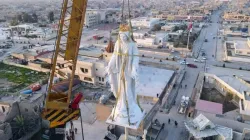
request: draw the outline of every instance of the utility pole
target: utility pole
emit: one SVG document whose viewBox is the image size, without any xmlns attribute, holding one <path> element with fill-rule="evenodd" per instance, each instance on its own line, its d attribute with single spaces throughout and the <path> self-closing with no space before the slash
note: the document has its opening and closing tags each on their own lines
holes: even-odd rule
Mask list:
<svg viewBox="0 0 250 140">
<path fill-rule="evenodd" d="M 188 33 L 188 39 L 186 48 L 188 49 L 189 43 L 189 39 L 190 41 L 189 37 L 190 39 L 190 32 L 191 28 Z M 187 52 L 185 57 L 186 59 L 187 56 Z"/>
<path fill-rule="evenodd" d="M 217 46 L 218 38 L 218 34 L 219 26 L 216 33 L 216 45 L 214 57 L 216 61 L 217 54 L 216 56 L 217 52 Z"/>
<path fill-rule="evenodd" d="M 205 73 L 206 71 L 206 61 L 205 59 L 204 71 Z"/>
</svg>

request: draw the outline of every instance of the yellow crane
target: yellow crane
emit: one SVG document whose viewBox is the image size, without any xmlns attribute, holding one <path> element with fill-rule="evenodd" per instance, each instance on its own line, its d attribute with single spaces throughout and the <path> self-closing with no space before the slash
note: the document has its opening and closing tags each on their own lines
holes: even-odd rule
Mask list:
<svg viewBox="0 0 250 140">
<path fill-rule="evenodd" d="M 50 121 L 50 128 L 54 128 L 60 125 L 63 125 L 70 121 L 79 117 L 80 113 L 80 109 L 78 108 L 78 104 L 82 98 L 82 94 L 78 93 L 73 101 L 72 98 L 72 90 L 74 79 L 77 61 L 80 43 L 84 22 L 87 4 L 87 0 L 63 0 L 60 19 L 58 26 L 58 30 L 54 53 L 52 59 L 52 68 L 51 68 L 49 81 L 47 91 L 44 108 L 42 112 L 42 118 L 46 120 Z M 70 74 L 68 91 L 66 93 L 52 90 L 54 83 L 53 83 L 55 75 L 58 74 L 62 77 L 63 76 L 67 76 L 59 72 L 61 68 L 65 68 L 64 64 L 72 70 Z M 59 57 L 64 59 L 65 63 L 63 64 L 58 63 L 58 59 Z M 61 41 L 64 37 L 66 39 L 66 43 Z"/>
</svg>

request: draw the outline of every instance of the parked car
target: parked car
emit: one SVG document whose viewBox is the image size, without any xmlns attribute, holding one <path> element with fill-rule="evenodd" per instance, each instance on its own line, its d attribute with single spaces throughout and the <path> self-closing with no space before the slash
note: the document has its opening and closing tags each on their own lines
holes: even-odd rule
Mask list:
<svg viewBox="0 0 250 140">
<path fill-rule="evenodd" d="M 206 57 L 202 57 L 203 61 L 204 60 L 208 59 Z"/>
<path fill-rule="evenodd" d="M 205 56 L 206 55 L 203 51 L 202 54 L 202 56 Z"/>
<path fill-rule="evenodd" d="M 205 38 L 204 42 L 208 42 L 207 38 L 206 40 Z"/>
<path fill-rule="evenodd" d="M 194 59 L 194 62 L 199 62 L 199 60 L 198 59 Z"/>
<path fill-rule="evenodd" d="M 195 68 L 199 68 L 194 64 L 187 64 L 188 67 Z"/>
<path fill-rule="evenodd" d="M 181 61 L 180 64 L 183 65 L 188 65 L 189 63 L 185 61 Z"/>
<path fill-rule="evenodd" d="M 174 59 L 175 57 L 178 61 L 180 58 L 179 56 L 174 56 Z"/>
<path fill-rule="evenodd" d="M 204 63 L 206 61 L 204 60 L 200 60 L 201 63 Z"/>
</svg>

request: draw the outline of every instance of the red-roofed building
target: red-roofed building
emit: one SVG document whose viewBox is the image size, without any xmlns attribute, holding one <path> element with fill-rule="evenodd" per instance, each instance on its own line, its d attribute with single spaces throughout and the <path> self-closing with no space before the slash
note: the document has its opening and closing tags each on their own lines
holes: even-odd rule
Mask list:
<svg viewBox="0 0 250 140">
<path fill-rule="evenodd" d="M 195 109 L 199 111 L 201 111 L 210 113 L 215 114 L 223 114 L 223 105 L 219 103 L 212 102 L 203 100 L 198 100 L 196 103 Z"/>
</svg>

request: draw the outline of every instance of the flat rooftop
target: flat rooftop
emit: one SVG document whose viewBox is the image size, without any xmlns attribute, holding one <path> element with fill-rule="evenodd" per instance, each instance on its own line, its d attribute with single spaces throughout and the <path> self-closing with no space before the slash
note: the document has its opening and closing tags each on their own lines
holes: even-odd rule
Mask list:
<svg viewBox="0 0 250 140">
<path fill-rule="evenodd" d="M 235 48 L 238 49 L 250 49 L 250 48 L 247 43 L 247 41 L 236 40 L 235 42 L 234 40 L 235 44 Z"/>
<path fill-rule="evenodd" d="M 226 83 L 236 90 L 240 93 L 243 94 L 245 90 L 246 91 L 250 91 L 250 89 L 247 85 L 243 84 L 240 80 L 233 76 L 230 76 L 227 75 L 223 76 L 216 76 L 218 77 Z"/>
<path fill-rule="evenodd" d="M 80 50 L 79 53 L 78 57 L 78 61 L 91 62 L 91 63 L 100 62 L 104 62 L 104 60 L 100 59 L 99 59 L 102 55 L 102 53 L 97 52 L 93 51 L 95 52 L 90 51 L 86 51 Z M 47 52 L 49 53 L 45 53 L 41 55 L 38 56 L 41 58 L 49 58 L 51 59 L 53 55 L 54 52 Z"/>
<path fill-rule="evenodd" d="M 136 92 L 140 95 L 144 96 L 157 97 L 157 94 L 161 94 L 167 84 L 174 73 L 175 72 L 171 70 L 161 69 L 153 67 L 144 66 L 140 65 L 139 70 L 139 83 L 135 86 L 137 87 Z"/>
<path fill-rule="evenodd" d="M 203 116 L 201 113 L 200 115 L 193 120 L 185 122 L 185 125 L 188 130 L 194 137 L 198 139 L 202 138 L 206 138 L 207 137 L 220 135 L 224 137 L 226 139 L 232 139 L 233 137 L 233 132 L 232 128 L 230 128 L 223 126 L 215 124 L 214 124 L 204 116 L 204 117 L 200 118 L 197 118 L 201 115 Z M 211 128 L 207 128 L 201 131 L 197 129 L 197 125 L 205 125 L 209 123 L 210 122 L 215 126 Z"/>
</svg>

